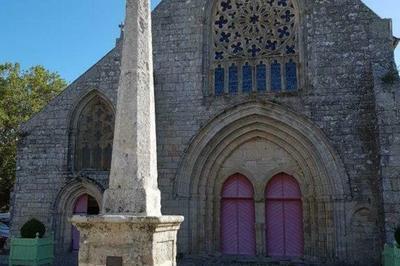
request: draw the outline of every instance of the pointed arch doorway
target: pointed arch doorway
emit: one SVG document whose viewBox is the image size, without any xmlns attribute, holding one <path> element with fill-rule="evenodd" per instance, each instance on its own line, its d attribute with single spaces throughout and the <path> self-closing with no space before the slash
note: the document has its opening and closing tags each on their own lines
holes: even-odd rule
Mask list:
<svg viewBox="0 0 400 266">
<path fill-rule="evenodd" d="M 227 179 L 223 185 L 221 199 L 221 250 L 223 254 L 232 255 L 256 255 L 255 219 L 254 192 L 252 183 L 244 176 L 240 174 L 234 174 Z"/>
<path fill-rule="evenodd" d="M 74 215 L 95 215 L 99 214 L 99 205 L 96 200 L 96 199 L 91 196 L 87 194 L 84 194 L 77 198 L 75 202 L 73 212 Z M 72 240 L 72 249 L 73 251 L 77 251 L 79 250 L 79 246 L 80 236 L 79 232 L 75 226 L 72 226 L 71 238 Z"/>
<path fill-rule="evenodd" d="M 268 183 L 265 191 L 266 207 L 266 228 L 266 247 L 268 256 L 275 257 L 302 257 L 304 253 L 303 213 L 300 186 L 295 178 L 285 173 L 280 173 L 272 178 Z"/>
</svg>

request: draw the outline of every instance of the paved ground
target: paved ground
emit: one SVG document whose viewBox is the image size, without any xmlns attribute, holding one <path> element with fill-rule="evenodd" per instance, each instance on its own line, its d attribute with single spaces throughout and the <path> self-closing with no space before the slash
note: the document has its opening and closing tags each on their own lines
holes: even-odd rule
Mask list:
<svg viewBox="0 0 400 266">
<path fill-rule="evenodd" d="M 181 266 L 226 266 L 230 265 L 235 266 L 280 266 L 314 266 L 317 264 L 309 263 L 305 262 L 301 260 L 293 261 L 277 261 L 267 257 L 239 257 L 227 256 L 215 257 L 205 256 L 203 257 L 199 256 L 194 257 L 186 257 L 178 260 L 178 265 Z"/>
<path fill-rule="evenodd" d="M 178 265 L 181 266 L 245 266 L 316 266 L 317 264 L 308 263 L 300 261 L 291 262 L 285 261 L 277 262 L 267 258 L 263 259 L 259 258 L 256 260 L 249 258 L 239 258 L 235 259 L 231 257 L 230 258 L 218 257 L 213 257 L 203 256 L 205 257 L 186 258 L 178 260 Z M 78 265 L 77 260 L 77 254 L 71 253 L 55 261 L 54 266 L 74 266 Z M 0 255 L 0 266 L 8 266 L 8 256 Z"/>
<path fill-rule="evenodd" d="M 0 266 L 7 266 L 8 264 L 8 256 L 2 255 L 0 255 Z"/>
<path fill-rule="evenodd" d="M 54 265 L 61 266 L 73 266 L 78 265 L 77 253 L 71 253 L 66 255 L 65 255 L 61 258 L 57 259 Z"/>
</svg>

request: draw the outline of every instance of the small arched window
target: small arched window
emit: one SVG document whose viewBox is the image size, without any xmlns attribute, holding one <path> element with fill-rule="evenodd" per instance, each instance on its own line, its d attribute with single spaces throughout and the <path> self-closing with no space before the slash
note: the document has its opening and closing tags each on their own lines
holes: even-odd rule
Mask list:
<svg viewBox="0 0 400 266">
<path fill-rule="evenodd" d="M 298 49 L 298 15 L 293 0 L 217 0 L 212 15 L 212 31 L 210 83 L 213 88 L 212 94 L 217 95 L 258 92 L 289 92 L 298 90 L 298 68 L 299 62 Z"/>
<path fill-rule="evenodd" d="M 76 171 L 85 170 L 96 170 L 105 171 L 110 170 L 113 139 L 114 123 L 114 113 L 111 107 L 100 96 L 94 96 L 82 109 L 79 115 L 76 127 L 75 169 Z"/>
</svg>

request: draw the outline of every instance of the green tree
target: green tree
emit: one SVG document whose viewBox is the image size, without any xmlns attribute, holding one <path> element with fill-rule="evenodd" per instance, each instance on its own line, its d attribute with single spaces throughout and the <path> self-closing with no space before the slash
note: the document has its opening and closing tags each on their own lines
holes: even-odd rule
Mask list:
<svg viewBox="0 0 400 266">
<path fill-rule="evenodd" d="M 52 73 L 41 66 L 37 66 L 33 67 L 28 70 L 21 70 L 19 64 L 6 63 L 0 65 L 0 211 L 8 210 L 10 201 L 9 195 L 14 183 L 16 167 L 16 149 L 19 136 L 19 125 L 24 122 L 28 121 L 33 115 L 39 111 L 67 85 L 65 81 L 56 73 Z"/>
</svg>

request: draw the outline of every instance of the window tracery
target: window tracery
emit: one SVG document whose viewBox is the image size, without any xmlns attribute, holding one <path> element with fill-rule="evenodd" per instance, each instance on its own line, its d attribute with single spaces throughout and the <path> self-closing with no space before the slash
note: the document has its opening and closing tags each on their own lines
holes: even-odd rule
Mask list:
<svg viewBox="0 0 400 266">
<path fill-rule="evenodd" d="M 211 69 L 212 83 L 215 95 L 231 94 L 257 92 L 268 92 L 296 91 L 298 87 L 298 35 L 297 31 L 298 23 L 297 13 L 292 0 L 218 0 L 214 9 L 212 25 L 212 60 Z"/>
<path fill-rule="evenodd" d="M 76 152 L 75 161 L 75 170 L 97 170 L 106 171 L 110 169 L 111 163 L 111 157 L 113 140 L 114 120 L 114 114 L 110 107 L 99 97 L 95 97 L 85 106 L 79 116 L 77 127 Z"/>
</svg>

